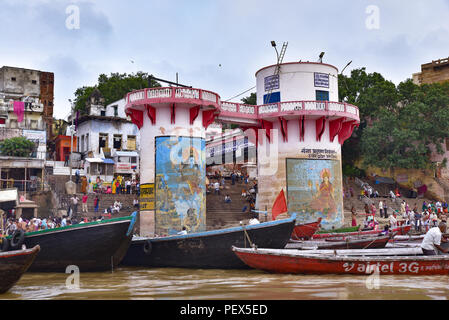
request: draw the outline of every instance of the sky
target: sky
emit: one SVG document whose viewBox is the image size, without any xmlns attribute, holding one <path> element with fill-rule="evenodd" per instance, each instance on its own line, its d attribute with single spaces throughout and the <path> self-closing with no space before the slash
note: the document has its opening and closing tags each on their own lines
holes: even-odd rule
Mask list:
<svg viewBox="0 0 449 320">
<path fill-rule="evenodd" d="M 341 71 L 348 62 L 353 61 L 344 72 L 348 76 L 352 69 L 366 67 L 367 72 L 377 72 L 397 84 L 420 71 L 421 64 L 449 56 L 449 0 L 323 0 L 319 1 L 281 0 L 190 0 L 186 1 L 156 0 L 81 0 L 77 1 L 55 0 L 0 0 L 0 25 L 2 32 L 2 44 L 0 52 L 0 65 L 19 67 L 55 72 L 55 91 L 54 118 L 66 118 L 70 111 L 69 99 L 73 99 L 77 87 L 96 85 L 99 74 L 122 73 L 148 72 L 158 78 L 175 81 L 177 72 L 179 83 L 215 92 L 225 101 L 255 86 L 255 72 L 265 66 L 275 64 L 278 57 L 270 42 L 275 40 L 280 51 L 283 42 L 289 42 L 283 62 L 304 61 L 317 61 L 320 52 L 325 51 L 323 62 L 334 65 Z M 237 103 L 256 89 L 231 100 Z"/>
</svg>

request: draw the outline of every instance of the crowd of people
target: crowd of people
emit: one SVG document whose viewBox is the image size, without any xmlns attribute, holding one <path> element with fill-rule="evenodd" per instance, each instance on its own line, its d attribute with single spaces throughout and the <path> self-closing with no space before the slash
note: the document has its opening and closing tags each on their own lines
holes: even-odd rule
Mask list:
<svg viewBox="0 0 449 320">
<path fill-rule="evenodd" d="M 78 168 L 75 174 L 75 182 L 77 185 L 80 184 L 81 193 L 93 193 L 116 194 L 140 194 L 140 188 L 139 179 L 137 175 L 133 175 L 129 178 L 126 178 L 120 175 L 114 178 L 111 183 L 107 183 L 98 176 L 93 178 L 84 176 L 81 177 Z"/>
<path fill-rule="evenodd" d="M 2 234 L 11 235 L 17 230 L 21 230 L 26 233 L 49 229 L 64 227 L 71 225 L 89 223 L 87 222 L 101 221 L 105 219 L 105 218 L 101 216 L 89 218 L 87 217 L 79 219 L 71 218 L 67 216 L 61 217 L 35 218 L 29 219 L 25 219 L 21 217 L 17 219 L 4 217 Z"/>
<path fill-rule="evenodd" d="M 394 211 L 391 207 L 391 212 L 388 212 L 390 208 L 386 199 L 381 199 L 376 205 L 374 201 L 369 205 L 365 203 L 364 214 L 365 218 L 362 225 L 366 228 L 375 228 L 379 226 L 379 223 L 376 219 L 378 209 L 380 218 L 389 220 L 388 223 L 391 228 L 396 228 L 400 223 L 404 225 L 411 225 L 416 232 L 427 232 L 430 228 L 437 227 L 441 221 L 446 222 L 448 213 L 448 204 L 446 201 L 442 202 L 438 201 L 434 202 L 429 202 L 423 201 L 422 207 L 418 209 L 418 203 L 414 204 L 413 209 L 405 200 L 401 200 L 400 209 Z M 352 226 L 357 226 L 357 212 L 353 206 L 351 210 L 352 216 Z"/>
</svg>

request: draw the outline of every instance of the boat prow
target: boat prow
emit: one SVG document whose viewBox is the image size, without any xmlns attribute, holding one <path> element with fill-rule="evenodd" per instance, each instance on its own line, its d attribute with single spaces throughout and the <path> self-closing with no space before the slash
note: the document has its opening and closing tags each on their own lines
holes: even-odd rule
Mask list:
<svg viewBox="0 0 449 320">
<path fill-rule="evenodd" d="M 13 285 L 19 281 L 21 277 L 28 269 L 35 259 L 40 250 L 40 246 L 37 245 L 30 249 L 12 251 L 0 252 L 0 293 L 3 293 L 9 290 Z"/>
</svg>

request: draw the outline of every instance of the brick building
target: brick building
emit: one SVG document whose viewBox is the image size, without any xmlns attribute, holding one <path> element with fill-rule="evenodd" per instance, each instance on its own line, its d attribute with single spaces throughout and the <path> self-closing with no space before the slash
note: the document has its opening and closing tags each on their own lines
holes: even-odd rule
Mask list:
<svg viewBox="0 0 449 320">
<path fill-rule="evenodd" d="M 438 82 L 449 81 L 449 57 L 442 59 L 436 60 L 429 63 L 423 64 L 421 66 L 421 72 L 413 74 L 413 82 L 417 85 L 434 83 Z"/>
</svg>

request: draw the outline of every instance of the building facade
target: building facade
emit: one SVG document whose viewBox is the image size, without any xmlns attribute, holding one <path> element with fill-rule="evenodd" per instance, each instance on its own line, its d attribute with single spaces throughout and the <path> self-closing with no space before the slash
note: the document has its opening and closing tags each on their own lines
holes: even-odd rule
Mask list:
<svg viewBox="0 0 449 320">
<path fill-rule="evenodd" d="M 97 89 L 88 100 L 87 114 L 79 116 L 76 133 L 77 141 L 77 149 L 84 159 L 108 159 L 112 160 L 117 173 L 130 177 L 139 173 L 139 160 L 135 153 L 139 150 L 140 138 L 140 134 L 136 125 L 132 123 L 128 116 L 126 116 L 124 109 L 125 103 L 124 99 L 117 101 L 106 106 L 104 104 L 104 100 Z M 113 174 L 108 174 L 108 180 L 112 180 Z M 114 157 L 118 163 L 120 164 L 115 164 Z"/>
<path fill-rule="evenodd" d="M 338 71 L 336 67 L 324 63 L 294 62 L 265 67 L 256 72 L 257 96 L 258 105 L 247 105 L 238 103 L 222 102 L 219 95 L 202 89 L 172 87 L 168 88 L 150 88 L 131 92 L 127 95 L 125 109 L 140 130 L 142 139 L 146 143 L 141 145 L 141 216 L 141 233 L 162 235 L 177 232 L 185 225 L 190 232 L 202 231 L 201 221 L 205 221 L 205 210 L 204 201 L 206 149 L 204 142 L 208 126 L 215 121 L 240 125 L 247 137 L 247 141 L 257 146 L 258 201 L 260 210 L 267 210 L 269 215 L 279 193 L 283 190 L 287 198 L 288 214 L 296 213 L 299 221 L 305 222 L 322 218 L 323 228 L 330 229 L 344 224 L 343 205 L 341 156 L 341 144 L 350 137 L 354 128 L 360 123 L 358 107 L 338 101 Z"/>
<path fill-rule="evenodd" d="M 36 149 L 32 156 L 41 159 L 46 159 L 46 154 L 47 150 L 46 145 L 48 138 L 47 125 L 46 118 L 52 118 L 52 109 L 47 109 L 41 99 L 42 89 L 41 84 L 42 74 L 46 75 L 45 79 L 52 78 L 53 73 L 43 72 L 35 70 L 11 67 L 2 67 L 0 70 L 0 141 L 6 139 L 14 137 L 23 136 L 36 143 Z M 53 104 L 53 80 L 44 86 L 47 93 L 46 99 L 50 100 L 50 92 L 51 94 L 51 104 Z"/>
<path fill-rule="evenodd" d="M 433 61 L 429 63 L 423 64 L 421 66 L 421 72 L 413 74 L 412 78 L 414 83 L 418 85 L 434 83 L 438 82 L 449 81 L 449 57 Z"/>
</svg>

